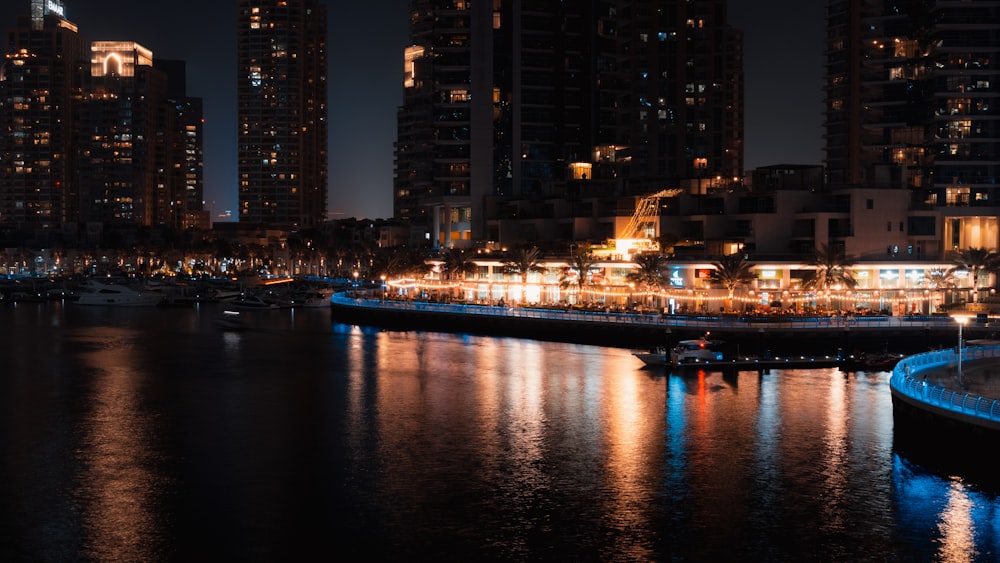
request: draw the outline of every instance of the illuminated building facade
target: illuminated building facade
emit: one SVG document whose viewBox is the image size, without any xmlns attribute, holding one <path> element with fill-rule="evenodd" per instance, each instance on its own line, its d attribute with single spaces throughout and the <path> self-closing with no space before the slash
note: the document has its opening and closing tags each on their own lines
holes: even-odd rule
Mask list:
<svg viewBox="0 0 1000 563">
<path fill-rule="evenodd" d="M 81 221 L 111 225 L 166 225 L 180 229 L 197 225 L 196 216 L 202 211 L 202 120 L 200 99 L 185 97 L 184 63 L 177 61 L 154 61 L 152 52 L 138 43 L 123 41 L 98 41 L 91 44 L 90 86 L 81 101 L 78 119 L 80 158 Z"/>
<path fill-rule="evenodd" d="M 88 43 L 74 24 L 64 18 L 60 2 L 35 0 L 31 4 L 31 15 L 24 16 L 5 35 L 4 58 L 0 63 L 0 225 L 6 230 L 46 230 L 76 219 L 78 212 L 78 187 L 75 175 L 76 139 L 70 126 L 74 121 L 74 101 L 82 91 L 88 68 Z"/>
<path fill-rule="evenodd" d="M 695 180 L 742 176 L 742 35 L 728 27 L 724 0 L 532 3 L 510 0 L 487 2 L 417 0 L 411 3 L 411 44 L 404 53 L 404 101 L 398 113 L 394 197 L 394 216 L 414 223 L 417 242 L 446 247 L 471 245 L 475 241 L 505 242 L 614 236 L 614 221 L 604 224 L 604 232 L 581 232 L 573 217 L 594 215 L 594 205 L 572 205 L 572 198 L 600 198 L 597 207 L 614 210 L 617 195 L 649 193 Z"/>
<path fill-rule="evenodd" d="M 100 41 L 92 43 L 91 86 L 81 105 L 79 116 L 81 160 L 81 220 L 109 225 L 120 224 L 152 225 L 155 220 L 156 189 L 165 182 L 161 167 L 157 167 L 157 112 L 164 107 L 166 95 L 166 77 L 152 68 L 152 52 L 137 43 L 122 41 Z"/>
<path fill-rule="evenodd" d="M 902 2 L 859 0 L 833 0 L 828 3 L 825 120 L 826 164 L 830 185 L 903 189 L 911 192 L 913 209 L 935 208 L 941 212 L 941 222 L 918 221 L 904 232 L 912 237 L 934 237 L 942 246 L 931 250 L 932 255 L 973 247 L 992 249 L 1000 248 L 1000 106 L 997 102 L 1000 83 L 1000 4 L 979 0 L 952 2 L 925 0 Z"/>
<path fill-rule="evenodd" d="M 177 61 L 154 61 L 151 51 L 134 42 L 104 41 L 89 43 L 65 17 L 65 6 L 56 0 L 32 0 L 29 11 L 7 35 L 6 54 L 0 72 L 0 204 L 0 223 L 7 232 L 45 232 L 80 223 L 138 226 L 168 225 L 180 228 L 197 225 L 208 228 L 203 209 L 202 145 L 203 141 L 201 100 L 185 96 L 184 64 Z"/>
<path fill-rule="evenodd" d="M 315 0 L 240 0 L 237 34 L 237 53 L 239 222 L 255 224 L 284 225 L 292 227 L 315 227 L 325 220 L 327 201 L 327 41 L 326 6 Z"/>
</svg>

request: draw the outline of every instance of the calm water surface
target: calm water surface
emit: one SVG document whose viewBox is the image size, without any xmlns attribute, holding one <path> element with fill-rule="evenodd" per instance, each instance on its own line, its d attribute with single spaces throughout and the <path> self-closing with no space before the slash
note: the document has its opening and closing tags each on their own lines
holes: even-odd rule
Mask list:
<svg viewBox="0 0 1000 563">
<path fill-rule="evenodd" d="M 896 444 L 887 373 L 841 373 L 837 369 L 671 375 L 645 369 L 627 350 L 502 338 L 370 330 L 332 323 L 327 309 L 248 312 L 251 329 L 237 333 L 217 329 L 218 308 L 128 310 L 50 303 L 0 307 L 0 561 L 126 560 L 130 561 L 339 559 L 346 560 L 501 560 L 986 561 L 1000 554 L 1000 502 L 993 487 L 913 461 Z"/>
</svg>

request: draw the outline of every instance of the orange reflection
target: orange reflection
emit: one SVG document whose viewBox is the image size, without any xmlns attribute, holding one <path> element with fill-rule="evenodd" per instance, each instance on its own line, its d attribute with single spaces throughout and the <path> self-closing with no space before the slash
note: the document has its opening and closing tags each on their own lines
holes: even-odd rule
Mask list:
<svg viewBox="0 0 1000 563">
<path fill-rule="evenodd" d="M 82 435 L 77 457 L 83 466 L 74 495 L 79 500 L 83 523 L 87 531 L 85 551 L 90 560 L 112 560 L 149 561 L 156 559 L 162 523 L 158 521 L 155 496 L 165 488 L 164 477 L 151 471 L 159 454 L 150 439 L 157 432 L 148 411 L 139 404 L 142 369 L 137 363 L 132 331 L 115 328 L 90 329 L 86 336 L 79 339 L 94 347 L 95 351 L 80 356 L 85 366 L 94 371 L 92 395 L 90 402 L 92 409 L 82 422 Z"/>
<path fill-rule="evenodd" d="M 951 493 L 948 497 L 948 501 L 941 514 L 938 526 L 941 538 L 937 560 L 960 563 L 977 560 L 978 556 L 975 538 L 975 523 L 971 513 L 974 508 L 974 503 L 961 483 L 951 483 Z"/>
</svg>

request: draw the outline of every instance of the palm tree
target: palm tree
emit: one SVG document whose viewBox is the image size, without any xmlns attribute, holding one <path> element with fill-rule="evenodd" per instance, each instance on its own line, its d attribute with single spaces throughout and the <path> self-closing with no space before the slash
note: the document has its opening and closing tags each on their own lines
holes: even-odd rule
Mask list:
<svg viewBox="0 0 1000 563">
<path fill-rule="evenodd" d="M 809 262 L 815 269 L 812 277 L 806 280 L 804 287 L 811 289 L 822 290 L 830 288 L 842 287 L 853 289 L 857 283 L 850 269 L 855 265 L 855 259 L 846 256 L 843 248 L 838 246 L 832 247 L 824 243 L 819 248 L 815 249 Z"/>
<path fill-rule="evenodd" d="M 526 245 L 517 248 L 512 251 L 504 265 L 505 270 L 510 273 L 519 274 L 522 285 L 527 284 L 528 275 L 532 272 L 541 272 L 545 270 L 539 263 L 541 259 L 540 250 L 535 246 Z"/>
<path fill-rule="evenodd" d="M 595 270 L 596 259 L 592 253 L 587 249 L 577 248 L 572 251 L 568 262 L 569 266 L 566 271 L 560 276 L 560 286 L 564 288 L 575 285 L 582 302 L 583 290 L 584 286 L 590 283 L 590 273 Z"/>
<path fill-rule="evenodd" d="M 990 274 L 1000 269 L 1000 255 L 994 251 L 983 248 L 969 248 L 964 250 L 953 252 L 952 257 L 953 266 L 947 271 L 954 276 L 959 272 L 964 271 L 970 274 L 973 293 L 973 303 L 978 302 L 979 291 L 982 274 Z"/>
<path fill-rule="evenodd" d="M 748 261 L 745 255 L 741 253 L 735 253 L 721 257 L 719 261 L 713 262 L 714 269 L 711 274 L 711 281 L 715 284 L 725 288 L 728 292 L 726 304 L 726 311 L 731 311 L 735 289 L 740 286 L 752 283 L 756 277 L 753 270 L 756 265 Z"/>
<path fill-rule="evenodd" d="M 832 247 L 824 243 L 815 249 L 809 263 L 815 268 L 812 277 L 806 280 L 804 284 L 805 288 L 820 291 L 832 288 L 837 289 L 843 288 L 853 289 L 857 283 L 851 270 L 855 263 L 854 259 L 847 257 L 843 248 L 839 246 Z M 831 302 L 828 294 L 827 299 L 828 308 Z"/>
<path fill-rule="evenodd" d="M 474 273 L 478 266 L 474 263 L 475 253 L 469 249 L 455 248 L 447 248 L 443 254 L 443 272 L 446 280 L 464 280 L 466 275 Z"/>
<path fill-rule="evenodd" d="M 662 287 L 663 283 L 662 267 L 665 260 L 664 256 L 658 253 L 645 253 L 637 254 L 633 259 L 633 263 L 637 266 L 625 278 L 636 287 L 646 290 L 656 290 Z"/>
<path fill-rule="evenodd" d="M 658 287 L 662 285 L 662 275 L 661 271 L 664 260 L 663 256 L 657 253 L 646 253 L 644 254 L 637 254 L 633 259 L 633 263 L 637 266 L 625 278 L 630 282 L 641 287 Z"/>
</svg>

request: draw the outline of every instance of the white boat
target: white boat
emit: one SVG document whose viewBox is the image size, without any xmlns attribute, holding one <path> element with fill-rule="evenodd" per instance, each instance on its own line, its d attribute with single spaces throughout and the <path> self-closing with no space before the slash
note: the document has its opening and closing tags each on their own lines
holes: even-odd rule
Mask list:
<svg viewBox="0 0 1000 563">
<path fill-rule="evenodd" d="M 633 355 L 641 360 L 645 364 L 648 366 L 665 366 L 670 364 L 670 355 L 668 350 L 664 347 L 658 347 L 646 352 L 633 352 Z"/>
<path fill-rule="evenodd" d="M 165 296 L 161 293 L 153 292 L 140 292 L 128 286 L 102 283 L 94 280 L 87 280 L 77 288 L 76 292 L 79 297 L 75 302 L 81 305 L 114 306 L 157 306 L 163 301 Z"/>
<path fill-rule="evenodd" d="M 225 310 L 217 319 L 217 324 L 219 328 L 225 331 L 234 331 L 243 330 L 246 326 L 242 317 L 239 311 Z"/>
<path fill-rule="evenodd" d="M 269 310 L 278 309 L 279 305 L 276 303 L 270 303 L 265 301 L 259 297 L 254 295 L 247 295 L 241 298 L 227 300 L 221 301 L 229 307 L 244 310 Z"/>
<path fill-rule="evenodd" d="M 671 363 L 674 365 L 722 361 L 724 357 L 721 348 L 724 342 L 720 341 L 709 340 L 707 335 L 701 338 L 690 340 L 681 340 L 671 351 Z"/>
<path fill-rule="evenodd" d="M 707 335 L 698 339 L 682 340 L 669 351 L 665 348 L 661 347 L 645 352 L 633 352 L 633 355 L 649 366 L 675 366 L 722 361 L 724 357 L 722 350 L 723 341 L 710 340 Z"/>
</svg>

